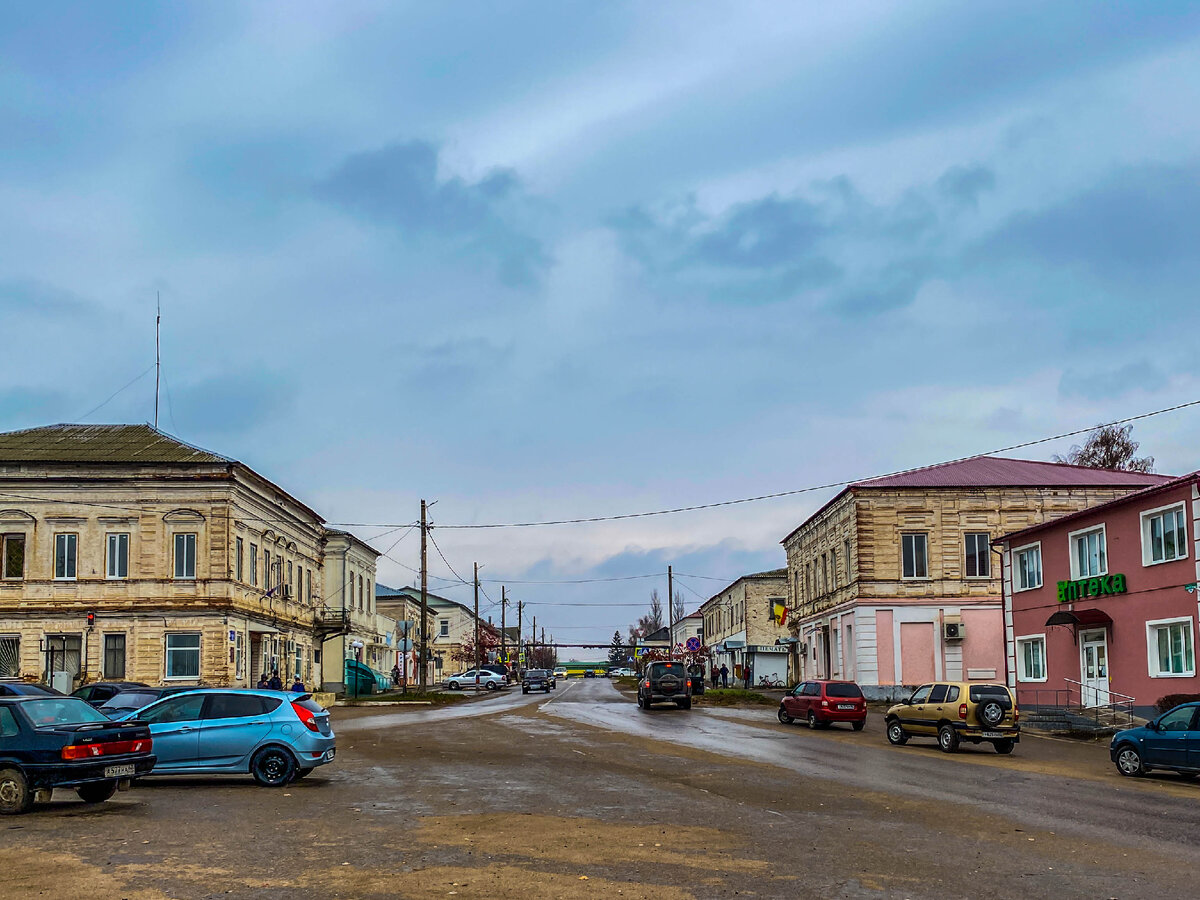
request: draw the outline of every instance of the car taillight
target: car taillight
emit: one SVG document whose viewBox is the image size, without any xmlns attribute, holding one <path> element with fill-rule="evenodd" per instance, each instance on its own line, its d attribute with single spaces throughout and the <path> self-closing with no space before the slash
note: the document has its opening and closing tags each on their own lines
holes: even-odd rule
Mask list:
<svg viewBox="0 0 1200 900">
<path fill-rule="evenodd" d="M 133 753 L 149 753 L 152 748 L 152 740 L 148 738 L 134 740 L 101 742 L 76 745 L 67 745 L 61 749 L 61 758 L 65 761 L 73 761 L 115 755 L 121 755 Z"/>
<path fill-rule="evenodd" d="M 965 720 L 967 717 L 967 703 L 962 703 L 964 704 L 960 704 L 958 712 L 959 718 Z"/>
<path fill-rule="evenodd" d="M 1012 710 L 1013 719 L 1014 723 L 1019 721 L 1019 710 L 1014 706 Z"/>
<path fill-rule="evenodd" d="M 688 679 L 687 682 L 687 687 L 691 689 L 692 683 L 691 679 Z"/>
<path fill-rule="evenodd" d="M 645 683 L 644 681 L 644 687 L 649 688 L 650 686 L 650 682 L 648 679 Z"/>
<path fill-rule="evenodd" d="M 291 705 L 300 720 L 308 730 L 315 732 L 320 731 L 316 720 L 316 714 L 302 705 L 294 702 Z"/>
</svg>

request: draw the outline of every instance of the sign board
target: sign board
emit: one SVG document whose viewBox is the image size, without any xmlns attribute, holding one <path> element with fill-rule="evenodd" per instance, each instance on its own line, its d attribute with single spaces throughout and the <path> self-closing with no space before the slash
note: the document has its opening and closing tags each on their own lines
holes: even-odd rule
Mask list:
<svg viewBox="0 0 1200 900">
<path fill-rule="evenodd" d="M 1088 578 L 1072 581 L 1057 581 L 1057 598 L 1059 603 L 1095 597 L 1127 593 L 1126 577 L 1124 574 L 1109 575 Z"/>
<path fill-rule="evenodd" d="M 403 652 L 407 652 L 413 650 L 413 642 L 409 639 L 405 638 L 398 641 L 397 649 Z"/>
<path fill-rule="evenodd" d="M 640 658 L 643 654 L 646 648 L 640 647 L 634 647 L 634 658 Z"/>
<path fill-rule="evenodd" d="M 410 620 L 401 620 L 397 622 L 396 631 L 401 637 L 405 637 L 415 629 L 415 623 Z"/>
<path fill-rule="evenodd" d="M 700 650 L 701 644 L 699 637 L 691 637 L 687 639 L 685 647 L 688 652 L 695 652 Z"/>
</svg>

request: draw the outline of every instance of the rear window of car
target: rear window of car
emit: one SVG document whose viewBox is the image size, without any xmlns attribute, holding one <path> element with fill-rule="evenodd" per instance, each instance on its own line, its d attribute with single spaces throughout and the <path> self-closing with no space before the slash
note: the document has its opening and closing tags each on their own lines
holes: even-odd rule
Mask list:
<svg viewBox="0 0 1200 900">
<path fill-rule="evenodd" d="M 1007 699 L 1010 697 L 1008 691 L 1005 687 L 998 685 L 972 685 L 969 690 L 969 697 L 972 702 L 977 702 L 981 700 L 985 697 L 999 697 Z"/>
<path fill-rule="evenodd" d="M 545 670 L 538 670 L 530 670 L 526 673 L 528 677 L 545 677 L 547 673 Z"/>
<path fill-rule="evenodd" d="M 77 698 L 63 697 L 32 700 L 24 704 L 22 708 L 26 716 L 37 726 L 49 726 L 90 723 L 95 722 L 109 722 L 108 718 L 89 704 Z"/>
<path fill-rule="evenodd" d="M 857 684 L 849 683 L 831 683 L 826 685 L 826 696 L 837 698 L 861 698 L 863 695 Z"/>
<path fill-rule="evenodd" d="M 652 663 L 652 668 L 659 672 L 670 672 L 674 674 L 681 674 L 685 671 L 682 663 L 670 662 Z"/>
<path fill-rule="evenodd" d="M 156 692 L 135 692 L 131 691 L 118 694 L 103 704 L 101 709 L 136 709 L 149 704 L 160 697 Z"/>
</svg>

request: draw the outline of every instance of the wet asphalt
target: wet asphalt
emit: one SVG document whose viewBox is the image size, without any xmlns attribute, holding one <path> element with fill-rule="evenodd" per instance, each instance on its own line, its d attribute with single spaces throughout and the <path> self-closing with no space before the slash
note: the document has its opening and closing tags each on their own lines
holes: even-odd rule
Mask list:
<svg viewBox="0 0 1200 900">
<path fill-rule="evenodd" d="M 1103 746 L 1029 738 L 1008 758 L 985 747 L 947 756 L 929 742 L 889 747 L 876 716 L 862 733 L 779 725 L 771 708 L 640 711 L 630 697 L 604 678 L 567 681 L 550 695 L 522 695 L 518 689 L 445 708 L 334 709 L 339 759 L 287 788 L 268 791 L 243 778 L 151 778 L 102 806 L 86 807 L 66 795 L 24 817 L 0 820 L 0 897 L 68 895 L 98 897 L 480 897 L 496 898 L 913 897 L 1192 897 L 1199 858 L 1200 787 L 1171 776 L 1131 780 L 1116 775 Z"/>
</svg>

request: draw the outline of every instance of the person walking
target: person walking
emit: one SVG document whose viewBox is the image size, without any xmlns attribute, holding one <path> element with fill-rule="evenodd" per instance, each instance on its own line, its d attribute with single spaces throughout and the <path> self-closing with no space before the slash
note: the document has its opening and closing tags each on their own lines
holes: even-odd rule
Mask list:
<svg viewBox="0 0 1200 900">
<path fill-rule="evenodd" d="M 711 685 L 714 689 L 718 686 L 719 672 L 715 665 L 710 666 L 710 671 Z"/>
<path fill-rule="evenodd" d="M 401 671 L 398 663 L 393 666 L 391 673 L 391 678 L 393 686 L 398 686 L 401 681 Z"/>
<path fill-rule="evenodd" d="M 268 683 L 268 689 L 273 690 L 283 690 L 283 685 L 282 680 L 280 679 L 278 671 L 274 671 Z"/>
<path fill-rule="evenodd" d="M 727 665 L 723 663 L 720 668 L 720 675 L 723 688 L 728 688 L 728 681 L 729 671 Z"/>
<path fill-rule="evenodd" d="M 256 687 L 259 689 L 269 689 L 269 683 L 267 674 L 264 672 L 261 676 L 258 682 Z"/>
</svg>

